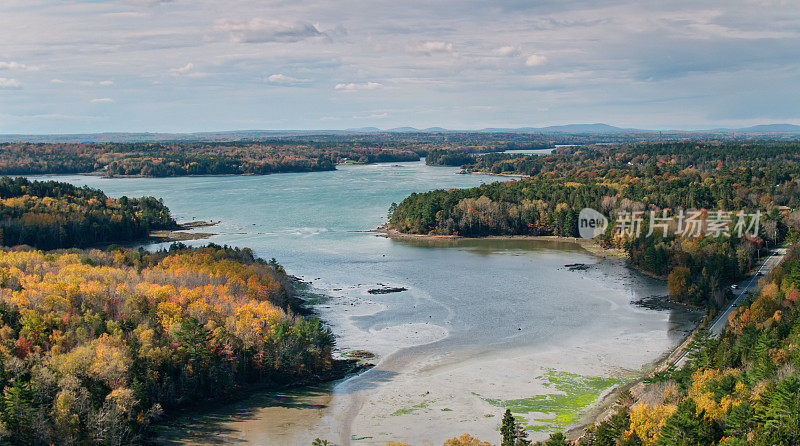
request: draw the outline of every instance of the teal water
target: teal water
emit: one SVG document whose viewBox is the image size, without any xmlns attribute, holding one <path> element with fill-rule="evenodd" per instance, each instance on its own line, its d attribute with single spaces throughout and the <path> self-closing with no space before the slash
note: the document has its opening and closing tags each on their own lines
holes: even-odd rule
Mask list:
<svg viewBox="0 0 800 446">
<path fill-rule="evenodd" d="M 334 387 L 333 396 L 360 393 L 362 400 L 415 365 L 434 357 L 459 358 L 487 357 L 513 351 L 576 344 L 576 340 L 642 336 L 656 344 L 627 362 L 635 367 L 652 360 L 682 336 L 678 315 L 646 310 L 630 304 L 630 300 L 667 293 L 664 284 L 631 271 L 619 262 L 602 262 L 573 244 L 547 242 L 480 240 L 425 242 L 394 241 L 368 232 L 385 222 L 388 206 L 411 193 L 440 188 L 470 187 L 502 178 L 482 175 L 457 175 L 457 168 L 431 167 L 416 163 L 340 166 L 336 171 L 263 176 L 106 179 L 88 176 L 51 176 L 45 177 L 98 188 L 113 197 L 151 195 L 163 199 L 178 221 L 213 220 L 220 224 L 196 231 L 216 233 L 209 240 L 218 243 L 252 248 L 260 257 L 277 259 L 290 273 L 312 283 L 314 289 L 332 298 L 317 306 L 321 316 L 333 326 L 342 349 L 367 349 L 380 354 L 378 367 Z M 349 437 L 349 426 L 334 425 L 352 423 L 352 418 L 364 415 L 357 406 L 342 404 L 354 413 L 346 417 L 320 413 L 320 419 L 329 420 L 325 430 Z M 280 444 L 270 420 L 248 421 L 248 437 Z M 366 290 L 383 285 L 407 287 L 407 292 L 370 296 Z M 593 266 L 587 271 L 571 271 L 563 266 L 570 263 L 586 263 Z M 208 241 L 200 240 L 187 243 L 203 244 Z"/>
</svg>

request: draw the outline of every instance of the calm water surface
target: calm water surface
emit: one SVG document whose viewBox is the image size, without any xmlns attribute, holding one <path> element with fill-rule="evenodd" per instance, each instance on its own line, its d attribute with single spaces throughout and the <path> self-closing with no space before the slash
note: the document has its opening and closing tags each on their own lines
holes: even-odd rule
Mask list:
<svg viewBox="0 0 800 446">
<path fill-rule="evenodd" d="M 196 231 L 217 233 L 210 240 L 216 243 L 252 248 L 260 257 L 277 259 L 289 273 L 302 278 L 332 298 L 319 306 L 320 314 L 334 326 L 341 347 L 373 350 L 383 358 L 378 368 L 333 387 L 333 393 L 314 391 L 314 401 L 323 401 L 305 411 L 292 406 L 291 410 L 316 419 L 323 419 L 331 396 L 380 386 L 380 372 L 393 371 L 382 379 L 389 380 L 414 361 L 436 355 L 458 358 L 489 355 L 542 345 L 552 346 L 589 333 L 658 333 L 665 346 L 682 336 L 668 313 L 643 310 L 628 303 L 634 298 L 666 294 L 664 284 L 638 274 L 615 262 L 601 262 L 573 244 L 482 240 L 413 243 L 389 240 L 368 232 L 386 221 L 387 207 L 411 193 L 440 188 L 462 188 L 499 180 L 498 176 L 458 175 L 456 168 L 426 166 L 421 162 L 338 167 L 337 171 L 263 176 L 106 179 L 88 176 L 46 177 L 99 188 L 112 197 L 151 195 L 163 199 L 178 221 L 213 220 L 220 224 Z M 291 430 L 275 427 L 288 415 L 282 406 L 266 415 L 253 409 L 235 414 L 237 422 L 246 424 L 246 441 L 284 443 L 293 441 Z M 375 296 L 366 292 L 380 284 L 407 287 L 407 292 Z M 570 263 L 593 264 L 588 271 L 569 271 L 564 265 Z M 329 431 L 342 432 L 345 428 L 328 425 Z M 654 360 L 652 351 L 642 360 Z"/>
</svg>

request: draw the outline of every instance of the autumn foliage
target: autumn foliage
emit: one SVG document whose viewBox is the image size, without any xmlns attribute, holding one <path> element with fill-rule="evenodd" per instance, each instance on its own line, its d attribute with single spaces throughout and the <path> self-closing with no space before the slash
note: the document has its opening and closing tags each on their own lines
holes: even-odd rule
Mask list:
<svg viewBox="0 0 800 446">
<path fill-rule="evenodd" d="M 53 249 L 75 247 L 86 247 L 100 243 L 123 242 L 143 238 L 152 230 L 173 228 L 177 226 L 165 205 L 152 197 L 111 199 L 99 190 L 52 181 L 42 182 L 18 178 L 3 177 L 0 181 L 0 243 L 7 246 L 28 245 L 42 249 Z"/>
<path fill-rule="evenodd" d="M 631 401 L 621 405 L 614 416 L 591 428 L 578 444 L 590 445 L 717 445 L 800 445 L 800 328 L 800 309 L 796 300 L 800 279 L 800 247 L 795 246 L 769 276 L 762 279 L 760 290 L 750 303 L 743 305 L 731 316 L 729 325 L 720 338 L 716 339 L 703 330 L 697 333 L 689 354 L 690 359 L 682 369 L 657 373 L 649 386 L 665 386 L 664 396 L 655 402 L 646 385 L 640 393 L 651 401 Z"/>
<path fill-rule="evenodd" d="M 299 317 L 292 313 L 293 286 L 281 266 L 254 258 L 250 250 L 213 246 L 191 249 L 176 244 L 168 251 L 149 252 L 124 249 L 56 252 L 1 249 L 0 253 L 0 433 L 12 441 L 67 444 L 85 441 L 116 444 L 140 441 L 149 424 L 176 406 L 226 394 L 244 384 L 274 384 L 311 378 L 331 368 L 332 335 L 315 319 Z"/>
</svg>

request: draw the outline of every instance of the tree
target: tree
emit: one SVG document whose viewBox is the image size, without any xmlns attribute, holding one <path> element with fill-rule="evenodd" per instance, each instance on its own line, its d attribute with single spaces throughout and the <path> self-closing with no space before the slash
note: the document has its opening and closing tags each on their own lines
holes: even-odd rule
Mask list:
<svg viewBox="0 0 800 446">
<path fill-rule="evenodd" d="M 566 439 L 563 433 L 559 432 L 550 435 L 549 439 L 543 444 L 546 446 L 568 446 L 569 444 Z"/>
<path fill-rule="evenodd" d="M 800 441 L 800 379 L 796 376 L 789 376 L 779 383 L 771 397 L 769 406 L 767 410 L 765 427 L 767 428 L 773 444 L 798 444 Z"/>
<path fill-rule="evenodd" d="M 31 431 L 32 423 L 32 418 L 34 410 L 33 403 L 33 398 L 31 392 L 23 382 L 16 378 L 10 386 L 6 387 L 3 393 L 1 417 L 11 435 L 11 440 L 13 443 L 24 444 L 28 443 L 35 433 Z"/>
<path fill-rule="evenodd" d="M 500 432 L 501 432 L 502 440 L 501 446 L 515 446 L 515 435 L 516 431 L 515 426 L 515 420 L 509 409 L 507 409 L 504 414 L 502 421 Z"/>
<path fill-rule="evenodd" d="M 723 436 L 720 427 L 716 421 L 706 418 L 702 410 L 698 413 L 695 401 L 687 397 L 678 407 L 677 411 L 669 418 L 661 429 L 660 434 L 656 441 L 656 446 L 684 446 L 707 445 L 715 444 Z"/>
<path fill-rule="evenodd" d="M 668 289 L 671 296 L 679 301 L 684 301 L 688 298 L 691 275 L 689 268 L 681 266 L 682 267 L 674 267 L 668 276 Z"/>
<path fill-rule="evenodd" d="M 487 442 L 481 441 L 477 438 L 465 433 L 459 437 L 452 438 L 447 440 L 443 443 L 443 446 L 491 446 L 491 444 Z"/>
<path fill-rule="evenodd" d="M 514 418 L 509 409 L 507 409 L 504 414 L 501 426 L 502 446 L 523 446 L 531 444 L 527 439 L 527 434 L 522 426 L 516 423 Z"/>
</svg>

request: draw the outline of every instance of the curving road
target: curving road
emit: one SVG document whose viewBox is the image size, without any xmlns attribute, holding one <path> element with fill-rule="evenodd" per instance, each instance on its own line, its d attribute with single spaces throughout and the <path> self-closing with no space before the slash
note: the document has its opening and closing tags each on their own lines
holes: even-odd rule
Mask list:
<svg viewBox="0 0 800 446">
<path fill-rule="evenodd" d="M 778 265 L 786 253 L 786 248 L 779 248 L 770 251 L 770 255 L 763 262 L 754 275 L 738 284 L 738 289 L 732 290 L 736 297 L 723 312 L 719 314 L 712 324 L 708 328 L 714 336 L 720 336 L 722 332 L 727 325 L 729 319 L 729 315 L 734 312 L 742 300 L 746 299 L 746 293 L 758 285 L 759 273 L 765 276 L 769 275 L 773 268 Z"/>
<path fill-rule="evenodd" d="M 720 313 L 708 327 L 713 337 L 719 337 L 729 322 L 729 317 L 747 297 L 750 291 L 758 287 L 758 279 L 762 276 L 768 276 L 772 269 L 781 262 L 786 253 L 786 248 L 777 248 L 772 250 L 752 276 L 736 284 L 736 288 L 732 290 L 735 296 L 731 303 Z M 665 368 L 671 366 L 678 368 L 682 367 L 688 352 L 687 347 L 691 338 L 689 338 L 676 349 L 677 354 L 665 364 Z"/>
</svg>

